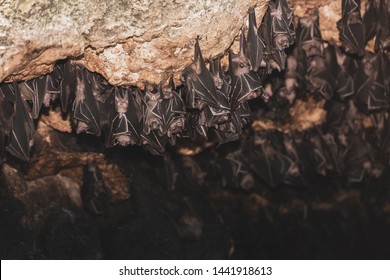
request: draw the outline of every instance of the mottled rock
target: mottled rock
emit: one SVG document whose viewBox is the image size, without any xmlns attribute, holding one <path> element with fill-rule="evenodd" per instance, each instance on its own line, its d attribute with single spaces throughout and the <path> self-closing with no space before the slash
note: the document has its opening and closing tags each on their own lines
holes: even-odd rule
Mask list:
<svg viewBox="0 0 390 280">
<path fill-rule="evenodd" d="M 232 43 L 244 24 L 250 7 L 257 6 L 258 23 L 264 13 L 269 0 L 221 0 L 217 1 L 207 0 L 200 1 L 194 0 L 155 0 L 121 1 L 117 0 L 103 1 L 35 1 L 30 0 L 22 1 L 5 0 L 0 2 L 0 81 L 11 81 L 15 79 L 28 79 L 50 71 L 55 61 L 69 58 L 93 71 L 100 72 L 112 85 L 127 84 L 157 83 L 167 80 L 172 73 L 178 82 L 181 71 L 192 62 L 194 41 L 197 36 L 201 37 L 200 43 L 205 58 L 214 57 L 223 53 Z"/>
</svg>

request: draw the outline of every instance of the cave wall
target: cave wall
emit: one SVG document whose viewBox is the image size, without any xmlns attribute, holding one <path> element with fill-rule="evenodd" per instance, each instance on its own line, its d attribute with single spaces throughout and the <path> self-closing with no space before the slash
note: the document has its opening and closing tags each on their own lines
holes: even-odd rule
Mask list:
<svg viewBox="0 0 390 280">
<path fill-rule="evenodd" d="M 142 87 L 145 82 L 155 84 L 166 81 L 172 73 L 177 84 L 180 80 L 180 74 L 184 68 L 190 64 L 193 58 L 193 47 L 196 36 L 201 36 L 201 47 L 205 58 L 215 57 L 224 53 L 238 36 L 240 28 L 246 23 L 248 8 L 255 6 L 259 25 L 267 7 L 268 0 L 245 0 L 241 1 L 229 0 L 209 1 L 182 0 L 106 1 L 20 1 L 4 0 L 0 4 L 0 81 L 27 80 L 51 71 L 54 63 L 59 60 L 69 58 L 84 66 L 90 70 L 101 74 L 113 85 L 133 84 Z M 314 1 L 290 0 L 289 3 L 296 16 L 301 16 L 319 4 L 322 35 L 325 40 L 333 39 L 338 41 L 336 22 L 341 16 L 341 1 Z M 362 1 L 363 12 L 367 1 Z"/>
</svg>

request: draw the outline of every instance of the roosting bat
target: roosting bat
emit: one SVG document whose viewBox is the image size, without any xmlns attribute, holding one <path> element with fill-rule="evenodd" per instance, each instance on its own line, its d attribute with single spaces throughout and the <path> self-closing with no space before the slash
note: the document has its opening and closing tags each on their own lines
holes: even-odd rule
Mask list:
<svg viewBox="0 0 390 280">
<path fill-rule="evenodd" d="M 156 155 L 161 155 L 165 152 L 165 148 L 167 141 L 167 136 L 165 135 L 159 135 L 158 131 L 152 130 L 149 134 L 141 133 L 141 141 L 143 145 L 151 154 Z"/>
<path fill-rule="evenodd" d="M 83 208 L 87 211 L 92 214 L 99 215 L 106 213 L 108 210 L 108 197 L 107 188 L 103 179 L 101 173 L 97 164 L 95 160 L 90 162 L 85 166 L 83 174 L 83 185 L 81 189 L 81 196 L 83 204 Z"/>
<path fill-rule="evenodd" d="M 355 92 L 355 86 L 352 75 L 351 75 L 347 69 L 347 60 L 349 59 L 346 54 L 341 51 L 336 44 L 335 47 L 334 45 L 338 66 L 337 77 L 335 81 L 335 92 L 337 96 L 340 100 L 344 100 L 348 97 L 353 95 Z"/>
<path fill-rule="evenodd" d="M 136 107 L 134 99 L 135 99 L 130 89 L 122 87 L 115 87 L 114 90 L 115 107 L 116 113 L 111 113 L 111 117 L 109 119 L 110 126 L 106 146 L 110 146 L 119 144 L 121 146 L 127 146 L 131 144 L 140 144 L 141 140 L 140 138 L 141 130 L 142 112 L 140 112 L 141 109 Z"/>
<path fill-rule="evenodd" d="M 229 51 L 229 73 L 231 77 L 231 83 L 230 104 L 231 110 L 235 110 L 245 101 L 259 96 L 262 88 L 261 84 L 261 80 L 257 73 L 250 71 L 250 62 L 246 56 L 246 42 L 245 37 L 243 32 L 241 32 L 240 37 L 240 49 L 237 55 Z"/>
<path fill-rule="evenodd" d="M 263 59 L 263 55 L 264 43 L 261 39 L 258 34 L 258 27 L 257 29 L 255 10 L 253 7 L 249 12 L 248 36 L 248 42 L 247 46 L 248 52 L 248 57 L 250 61 L 252 71 L 257 72 L 260 66 L 261 67 L 265 67 L 266 65 L 264 60 Z"/>
<path fill-rule="evenodd" d="M 0 165 L 5 156 L 6 137 L 8 137 L 10 132 L 12 128 L 12 119 L 14 115 L 14 109 L 11 103 L 6 99 L 5 98 L 4 94 L 1 89 L 4 85 L 0 85 Z"/>
<path fill-rule="evenodd" d="M 193 108 L 202 109 L 206 105 L 214 107 L 218 107 L 218 101 L 216 97 L 216 88 L 214 84 L 214 80 L 211 74 L 207 68 L 203 59 L 200 48 L 199 43 L 199 38 L 196 39 L 195 47 L 194 62 L 188 67 L 184 70 L 182 74 L 182 78 L 186 86 L 186 106 L 189 108 Z"/>
<path fill-rule="evenodd" d="M 182 99 L 180 95 L 175 91 L 172 78 L 170 87 L 164 89 L 160 84 L 159 91 L 161 98 L 158 105 L 158 112 L 161 116 L 162 126 L 162 133 L 167 135 L 172 145 L 176 144 L 175 143 L 176 135 L 181 132 L 184 128 L 185 118 L 185 107 Z"/>
<path fill-rule="evenodd" d="M 298 34 L 297 38 L 298 48 L 303 50 L 303 54 L 307 57 L 314 56 L 323 56 L 324 52 L 323 42 L 322 37 L 320 30 L 319 23 L 319 12 L 317 8 L 313 10 L 311 15 L 300 18 L 297 33 Z M 299 59 L 303 59 L 300 56 Z"/>
<path fill-rule="evenodd" d="M 13 120 L 12 129 L 9 138 L 9 144 L 6 148 L 8 152 L 22 160 L 29 161 L 31 148 L 33 144 L 33 139 L 35 132 L 35 127 L 33 122 L 29 113 L 28 106 L 21 96 L 18 85 L 14 82 L 13 87 L 15 91 L 14 116 Z"/>
<path fill-rule="evenodd" d="M 380 68 L 381 58 L 381 53 L 374 54 L 366 53 L 361 62 L 358 70 L 355 76 L 356 94 L 356 100 L 358 104 L 364 111 L 368 112 L 385 108 L 387 106 L 388 102 L 386 95 L 386 89 L 384 83 L 383 74 Z"/>
<path fill-rule="evenodd" d="M 294 43 L 296 36 L 294 26 L 294 17 L 293 13 L 289 7 L 286 0 L 276 0 L 275 3 L 270 2 L 269 7 L 269 14 L 270 12 L 272 22 L 271 22 L 274 46 L 277 50 L 281 51 Z"/>
<path fill-rule="evenodd" d="M 73 100 L 75 95 L 76 87 L 76 67 L 69 61 L 67 61 L 63 66 L 63 74 L 62 78 L 60 82 L 60 97 L 62 112 L 66 113 L 68 110 L 69 105 Z"/>
<path fill-rule="evenodd" d="M 365 35 L 363 23 L 360 12 L 360 0 L 342 0 L 342 18 L 337 22 L 337 26 L 339 30 L 339 37 L 342 42 L 346 52 L 359 55 L 360 56 L 364 55 L 365 42 Z"/>
<path fill-rule="evenodd" d="M 226 157 L 226 158 L 230 164 L 230 170 L 232 174 L 232 178 L 235 186 L 239 187 L 246 190 L 250 190 L 254 185 L 254 179 L 250 171 L 247 166 L 246 159 L 241 150 L 237 150 L 237 151 L 229 153 Z"/>
<path fill-rule="evenodd" d="M 84 69 L 82 69 L 78 66 L 76 66 L 76 90 L 75 97 L 73 105 L 73 116 L 78 122 L 77 133 L 85 132 L 93 134 L 97 136 L 101 135 L 99 115 L 99 111 L 94 97 L 92 92 L 92 88 L 86 78 L 86 74 Z"/>
<path fill-rule="evenodd" d="M 285 181 L 289 175 L 290 171 L 293 166 L 293 163 L 290 158 L 286 156 L 279 152 L 275 151 L 271 144 L 266 145 L 264 144 L 254 148 L 252 152 L 248 155 L 249 159 L 250 165 L 255 173 L 264 181 L 271 186 L 276 186 Z"/>
</svg>

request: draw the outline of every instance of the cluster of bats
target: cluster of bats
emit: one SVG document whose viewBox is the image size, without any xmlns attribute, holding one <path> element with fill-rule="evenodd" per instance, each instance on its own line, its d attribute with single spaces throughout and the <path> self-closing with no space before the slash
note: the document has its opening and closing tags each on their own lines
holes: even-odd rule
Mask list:
<svg viewBox="0 0 390 280">
<path fill-rule="evenodd" d="M 262 24 L 258 29 L 254 9 L 249 10 L 249 26 L 246 40 L 243 30 L 240 35 L 240 48 L 238 53 L 229 51 L 229 68 L 226 73 L 221 69 L 220 57 L 209 61 L 208 68 L 202 56 L 198 38 L 195 44 L 194 62 L 182 72 L 182 87 L 175 87 L 171 79 L 169 86 L 155 85 L 152 90 L 128 86 L 116 87 L 110 86 L 102 77 L 68 61 L 57 65 L 52 73 L 28 81 L 0 84 L 1 127 L 0 144 L 2 159 L 6 150 L 11 154 L 22 160 L 29 160 L 35 130 L 33 119 L 38 118 L 42 106 L 48 107 L 53 102 L 59 99 L 63 113 L 70 112 L 76 126 L 76 133 L 86 132 L 98 136 L 104 133 L 107 147 L 118 145 L 124 146 L 136 144 L 145 146 L 152 154 L 163 154 L 168 142 L 174 145 L 177 137 L 206 138 L 213 132 L 221 143 L 237 140 L 242 132 L 243 125 L 249 122 L 251 114 L 247 101 L 262 95 L 262 79 L 274 69 L 284 69 L 286 55 L 284 49 L 294 42 L 295 36 L 292 11 L 288 8 L 286 0 L 277 0 L 270 3 L 268 11 Z"/>
<path fill-rule="evenodd" d="M 47 106 L 59 98 L 63 112 L 70 110 L 76 125 L 76 133 L 86 132 L 99 136 L 104 133 L 107 147 L 115 146 L 142 145 L 154 154 L 164 154 L 166 143 L 174 145 L 177 137 L 202 138 L 215 137 L 221 144 L 239 139 L 244 126 L 251 119 L 250 100 L 260 96 L 263 101 L 254 106 L 257 117 L 279 120 L 288 115 L 288 110 L 295 100 L 311 98 L 324 100 L 328 118 L 322 125 L 306 131 L 251 131 L 241 138 L 238 147 L 220 157 L 217 151 L 214 167 L 226 181 L 246 189 L 253 186 L 256 177 L 273 186 L 283 183 L 306 184 L 311 176 L 337 174 L 352 182 L 361 182 L 366 175 L 379 178 L 390 163 L 390 120 L 388 111 L 390 90 L 390 36 L 389 25 L 390 4 L 384 0 L 369 0 L 365 13 L 361 17 L 359 0 L 342 0 L 342 17 L 337 23 L 342 46 L 338 47 L 335 43 L 323 41 L 319 25 L 319 13 L 317 7 L 308 15 L 298 19 L 298 26 L 295 32 L 293 13 L 285 0 L 272 0 L 260 26 L 256 24 L 255 9 L 250 9 L 247 32 L 240 32 L 240 47 L 238 53 L 229 50 L 229 67 L 226 72 L 221 69 L 220 57 L 208 61 L 208 68 L 200 50 L 200 39 L 196 39 L 194 62 L 182 72 L 182 86 L 176 88 L 171 79 L 168 86 L 156 85 L 153 90 L 130 87 L 112 87 L 102 77 L 69 62 L 56 65 L 53 73 L 25 82 L 0 85 L 1 126 L 0 145 L 3 158 L 5 146 L 8 152 L 21 159 L 28 161 L 35 129 L 32 119 L 38 117 L 41 105 Z M 205 178 L 196 158 L 184 157 L 182 166 L 200 182 Z M 173 183 L 176 175 L 174 164 L 169 158 L 165 161 Z M 365 50 L 367 43 L 375 38 L 374 53 Z"/>
<path fill-rule="evenodd" d="M 305 131 L 290 131 L 284 132 L 273 130 L 251 131 L 241 139 L 240 145 L 221 155 L 217 153 L 213 153 L 210 168 L 228 184 L 247 189 L 256 185 L 255 180 L 259 179 L 269 185 L 276 186 L 282 183 L 299 186 L 307 185 L 318 176 L 333 176 L 349 182 L 361 182 L 365 179 L 370 180 L 386 180 L 386 171 L 390 166 L 390 118 L 389 114 L 390 94 L 390 31 L 390 1 L 369 1 L 364 17 L 360 16 L 360 2 L 356 0 L 342 0 L 342 19 L 337 23 L 340 33 L 340 40 L 343 46 L 339 47 L 332 42 L 323 41 L 319 26 L 319 9 L 314 9 L 310 15 L 298 19 L 295 48 L 289 49 L 285 71 L 268 77 L 263 81 L 264 93 L 268 100 L 267 106 L 256 111 L 257 117 L 282 122 L 289 116 L 288 111 L 296 99 L 305 100 L 309 98 L 324 102 L 327 113 L 325 122 L 321 125 Z M 190 161 L 189 175 L 199 176 L 202 164 L 195 158 Z M 374 53 L 365 51 L 366 43 L 375 37 Z"/>
</svg>

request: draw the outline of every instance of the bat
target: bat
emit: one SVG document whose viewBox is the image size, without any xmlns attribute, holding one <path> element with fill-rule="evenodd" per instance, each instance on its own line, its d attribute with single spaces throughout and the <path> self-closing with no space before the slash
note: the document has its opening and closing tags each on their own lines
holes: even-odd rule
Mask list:
<svg viewBox="0 0 390 280">
<path fill-rule="evenodd" d="M 101 215 L 108 212 L 108 198 L 107 187 L 102 177 L 101 172 L 95 160 L 88 162 L 88 165 L 85 166 L 83 172 L 83 184 L 81 188 L 81 196 L 83 204 L 83 208 L 88 212 L 95 215 Z"/>
<path fill-rule="evenodd" d="M 258 27 L 257 29 L 255 10 L 254 8 L 253 8 L 249 10 L 248 38 L 247 48 L 248 50 L 248 57 L 250 62 L 251 68 L 252 71 L 257 72 L 260 66 L 261 67 L 266 67 L 266 63 L 263 59 L 263 50 L 265 46 L 264 43 L 258 34 Z"/>
<path fill-rule="evenodd" d="M 45 75 L 45 81 L 44 92 L 43 103 L 42 101 L 43 106 L 48 107 L 50 106 L 50 102 L 56 100 L 60 94 L 60 85 L 63 75 L 63 68 L 59 65 L 55 65 L 52 73 Z"/>
<path fill-rule="evenodd" d="M 333 95 L 333 85 L 331 84 L 332 80 L 331 76 L 325 63 L 324 57 L 318 56 L 313 56 L 307 59 L 308 67 L 306 77 L 306 88 L 310 93 L 315 94 L 319 94 L 327 100 L 331 99 Z"/>
<path fill-rule="evenodd" d="M 296 37 L 294 25 L 294 16 L 292 10 L 290 9 L 286 0 L 277 0 L 274 2 L 269 2 L 269 13 L 271 17 L 271 21 L 273 41 L 273 45 L 276 50 L 282 51 L 290 45 L 294 44 L 295 39 Z"/>
<path fill-rule="evenodd" d="M 365 12 L 363 17 L 362 18 L 362 22 L 364 27 L 365 35 L 365 45 L 369 41 L 375 37 L 378 32 L 378 27 L 377 16 L 378 18 L 377 12 L 375 8 L 374 0 L 369 0 L 367 3 L 366 12 Z"/>
<path fill-rule="evenodd" d="M 202 137 L 204 140 L 208 140 L 207 134 L 208 128 L 206 124 L 206 119 L 204 111 L 194 110 L 192 111 L 188 111 L 186 120 L 187 126 L 187 132 L 189 136 L 192 140 L 196 139 L 198 135 Z"/>
<path fill-rule="evenodd" d="M 311 15 L 299 18 L 299 24 L 297 30 L 297 39 L 298 49 L 303 51 L 298 51 L 299 57 L 297 58 L 302 59 L 302 54 L 304 57 L 319 56 L 324 56 L 324 49 L 322 37 L 319 25 L 319 12 L 317 8 L 315 8 Z"/>
<path fill-rule="evenodd" d="M 240 49 L 237 55 L 230 51 L 229 52 L 229 74 L 231 78 L 230 106 L 233 111 L 237 109 L 243 101 L 249 100 L 255 98 L 259 96 L 262 88 L 261 84 L 261 80 L 257 73 L 250 71 L 250 62 L 246 56 L 246 42 L 245 37 L 243 32 L 241 32 L 240 37 Z"/>
<path fill-rule="evenodd" d="M 145 134 L 149 134 L 151 131 L 158 130 L 162 135 L 164 131 L 163 125 L 164 126 L 162 118 L 162 114 L 160 110 L 161 99 L 162 93 L 158 91 L 154 93 L 148 90 L 145 85 L 144 94 L 142 98 L 143 104 L 142 102 L 143 114 L 143 124 L 144 122 L 143 131 Z"/>
<path fill-rule="evenodd" d="M 175 91 L 173 82 L 173 78 L 171 76 L 170 82 L 170 86 L 167 88 L 163 88 L 161 84 L 159 88 L 160 98 L 156 112 L 160 114 L 162 125 L 162 134 L 167 135 L 171 144 L 174 145 L 176 140 L 176 135 L 182 132 L 184 128 L 185 122 L 185 115 L 186 113 L 184 103 L 179 93 Z"/>
<path fill-rule="evenodd" d="M 114 104 L 112 96 L 114 95 L 114 90 L 112 86 L 108 84 L 108 82 L 100 75 L 86 70 L 86 78 L 91 87 L 93 98 L 94 96 L 99 113 L 100 127 L 103 132 L 108 133 L 110 124 L 110 114 L 113 110 Z"/>
<path fill-rule="evenodd" d="M 380 68 L 381 56 L 380 51 L 376 54 L 366 53 L 363 58 L 360 62 L 360 66 L 357 72 L 354 80 L 356 87 L 356 95 L 355 99 L 359 107 L 363 110 L 367 112 L 383 109 L 387 106 L 388 102 L 386 95 L 386 89 L 384 83 L 383 74 Z"/>
<path fill-rule="evenodd" d="M 35 132 L 35 127 L 32 119 L 29 113 L 28 105 L 23 99 L 19 90 L 19 86 L 14 81 L 13 87 L 15 91 L 14 116 L 12 124 L 12 129 L 9 136 L 9 143 L 6 150 L 14 156 L 22 160 L 29 161 L 31 149 L 33 145 L 33 139 Z"/>
<path fill-rule="evenodd" d="M 378 30 L 377 34 L 374 48 L 377 53 L 379 51 L 377 50 L 389 51 L 390 49 L 390 32 L 388 26 L 389 28 L 390 22 L 390 5 L 389 1 L 385 0 L 379 0 L 379 7 L 377 11 L 378 17 Z"/>
<path fill-rule="evenodd" d="M 230 169 L 232 176 L 233 185 L 237 187 L 239 187 L 245 190 L 249 190 L 253 188 L 254 186 L 254 179 L 250 171 L 247 166 L 246 159 L 241 150 L 237 150 L 237 151 L 229 153 L 230 154 L 226 155 L 226 159 L 229 163 L 230 165 Z"/>
<path fill-rule="evenodd" d="M 355 94 L 355 84 L 352 76 L 349 72 L 347 68 L 349 58 L 348 58 L 346 54 L 341 51 L 335 43 L 335 52 L 337 60 L 338 68 L 336 72 L 337 72 L 337 77 L 335 81 L 335 91 L 336 95 L 340 100 L 344 100 L 349 97 Z"/>
<path fill-rule="evenodd" d="M 364 27 L 360 12 L 360 0 L 342 0 L 342 17 L 337 23 L 337 27 L 339 31 L 339 37 L 347 53 L 356 54 L 360 56 L 364 55 L 365 43 L 366 44 Z"/>
<path fill-rule="evenodd" d="M 361 182 L 366 174 L 367 169 L 365 166 L 365 162 L 368 162 L 368 152 L 367 147 L 365 143 L 361 137 L 357 135 L 349 135 L 349 143 L 347 148 L 343 155 L 344 162 L 345 166 L 345 175 L 349 182 Z"/>
<path fill-rule="evenodd" d="M 213 78 L 210 72 L 207 68 L 203 59 L 200 48 L 199 43 L 199 38 L 196 39 L 195 47 L 194 62 L 182 72 L 182 80 L 186 87 L 186 106 L 189 108 L 193 108 L 202 109 L 206 105 L 214 107 L 218 107 L 218 101 L 216 97 L 216 89 Z"/>
<path fill-rule="evenodd" d="M 4 84 L 0 84 L 0 166 L 5 156 L 6 148 L 5 150 L 6 142 L 6 137 L 8 137 L 12 128 L 12 119 L 14 115 L 14 108 L 10 102 L 6 99 L 3 92 L 1 88 L 5 85 Z"/>
<path fill-rule="evenodd" d="M 22 96 L 25 100 L 31 100 L 33 104 L 33 106 L 31 114 L 34 119 L 36 119 L 39 115 L 40 109 L 43 103 L 44 98 L 45 94 L 44 90 L 46 81 L 46 76 L 42 76 L 35 79 L 32 79 L 28 81 L 22 82 L 19 83 L 19 89 Z"/>
<path fill-rule="evenodd" d="M 62 112 L 66 113 L 70 104 L 73 100 L 75 97 L 76 87 L 77 73 L 76 75 L 77 70 L 75 66 L 69 61 L 67 61 L 63 66 L 63 74 L 62 78 L 60 82 L 60 97 Z"/>
<path fill-rule="evenodd" d="M 271 144 L 267 145 L 263 144 L 253 148 L 252 152 L 248 156 L 248 160 L 253 171 L 256 174 L 265 182 L 269 185 L 273 187 L 285 182 L 293 166 L 292 160 L 288 157 L 279 152 L 275 151 Z"/>
<path fill-rule="evenodd" d="M 141 108 L 137 108 L 134 95 L 129 88 L 122 87 L 115 87 L 113 96 L 114 98 L 115 109 L 116 113 L 111 113 L 109 120 L 110 126 L 106 146 L 110 146 L 115 145 L 125 146 L 137 144 L 140 144 L 141 140 L 141 130 L 142 112 L 140 112 Z"/>
<path fill-rule="evenodd" d="M 229 119 L 230 111 L 230 106 L 229 99 L 231 88 L 229 84 L 229 77 L 223 74 L 220 63 L 220 59 L 218 58 L 211 61 L 210 66 L 210 71 L 213 77 L 216 88 L 216 95 L 219 105 L 218 107 L 205 106 L 204 111 L 207 122 L 207 126 L 211 127 L 221 123 L 225 122 Z"/>
<path fill-rule="evenodd" d="M 97 136 L 101 135 L 99 115 L 99 111 L 94 97 L 92 92 L 92 88 L 86 78 L 86 74 L 84 69 L 82 69 L 78 66 L 76 66 L 76 89 L 75 98 L 73 104 L 73 118 L 78 121 L 78 126 L 76 130 L 76 133 L 86 132 Z"/>
<path fill-rule="evenodd" d="M 4 98 L 6 100 L 12 103 L 15 103 L 15 90 L 14 85 L 16 84 L 10 83 L 0 83 L 0 93 Z"/>
<path fill-rule="evenodd" d="M 149 134 L 141 133 L 141 142 L 144 148 L 145 147 L 151 154 L 156 155 L 161 155 L 165 152 L 165 148 L 167 141 L 167 136 L 165 135 L 161 135 L 157 132 L 159 131 L 151 130 Z"/>
<path fill-rule="evenodd" d="M 272 27 L 273 20 L 270 11 L 270 7 L 264 16 L 263 21 L 258 30 L 258 33 L 260 38 L 264 44 L 263 54 L 266 64 L 266 68 L 261 68 L 257 71 L 261 74 L 270 74 L 274 68 L 279 71 L 279 72 L 285 68 L 285 55 L 284 50 L 280 51 L 275 45 L 274 40 L 273 25 Z M 281 36 L 283 38 L 287 37 Z"/>
</svg>

